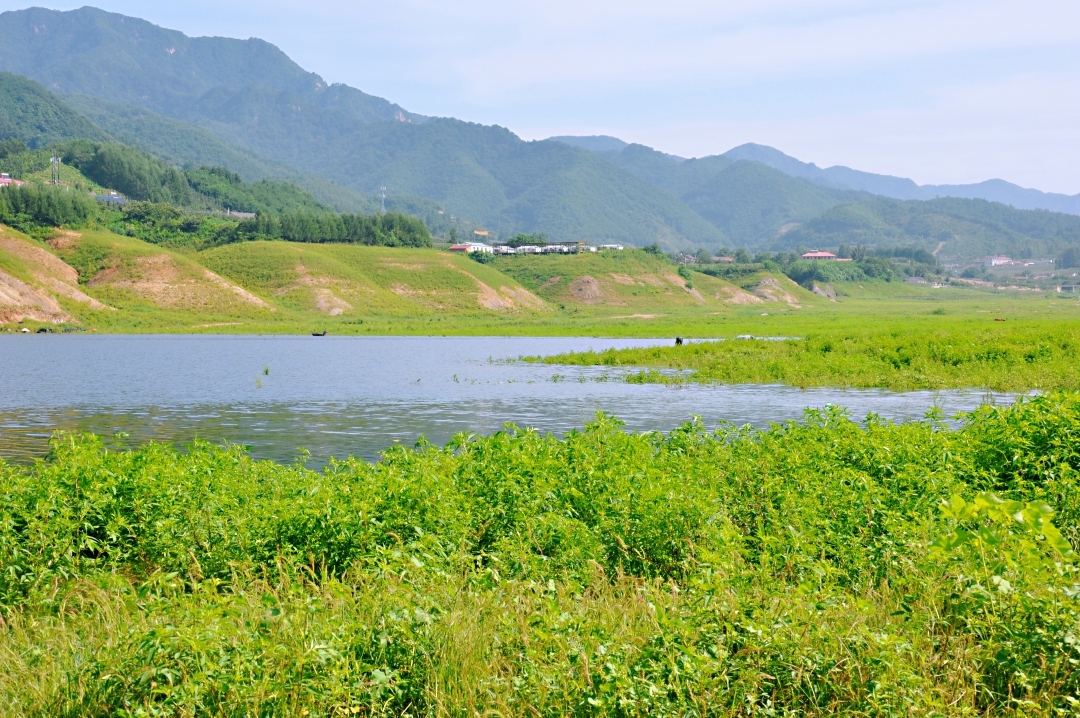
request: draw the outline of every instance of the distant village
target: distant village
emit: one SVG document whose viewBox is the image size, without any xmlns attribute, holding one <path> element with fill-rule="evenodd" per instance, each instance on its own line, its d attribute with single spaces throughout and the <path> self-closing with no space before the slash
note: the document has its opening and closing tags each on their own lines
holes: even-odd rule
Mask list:
<svg viewBox="0 0 1080 718">
<path fill-rule="evenodd" d="M 565 254 L 576 254 L 609 250 L 622 251 L 625 247 L 621 244 L 613 244 L 591 245 L 584 241 L 566 242 L 551 244 L 538 242 L 490 244 L 481 240 L 489 237 L 489 231 L 477 230 L 473 232 L 474 241 L 452 244 L 448 251 L 460 253 L 471 253 L 476 252 L 497 255 Z"/>
</svg>

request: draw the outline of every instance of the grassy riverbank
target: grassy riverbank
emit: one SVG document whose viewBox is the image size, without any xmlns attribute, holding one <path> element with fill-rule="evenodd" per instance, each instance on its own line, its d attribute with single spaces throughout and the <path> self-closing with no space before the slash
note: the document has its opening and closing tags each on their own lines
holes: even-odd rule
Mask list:
<svg viewBox="0 0 1080 718">
<path fill-rule="evenodd" d="M 827 285 L 836 297 L 814 294 L 782 274 L 762 269 L 725 279 L 685 270 L 642 250 L 563 256 L 502 257 L 489 264 L 434 249 L 264 241 L 240 242 L 201 251 L 165 247 L 101 230 L 62 230 L 45 242 L 0 226 L 0 327 L 114 333 L 304 334 L 325 330 L 334 335 L 517 335 L 641 337 L 733 337 L 739 334 L 798 336 L 885 326 L 927 331 L 1002 318 L 1014 323 L 1080 320 L 1080 302 L 1069 293 L 1003 290 L 959 284 L 939 288 L 884 281 Z"/>
<path fill-rule="evenodd" d="M 112 453 L 90 438 L 59 438 L 49 460 L 30 469 L 0 465 L 0 711 L 10 715 L 699 715 L 1059 715 L 1071 712 L 1080 683 L 1073 545 L 1079 535 L 1080 395 L 1058 393 L 968 416 L 959 430 L 934 423 L 853 423 L 836 411 L 763 431 L 685 427 L 668 435 L 629 435 L 607 418 L 561 440 L 515 429 L 487 438 L 461 436 L 446 448 L 393 449 L 376 465 L 351 460 L 333 463 L 323 472 L 252 461 L 239 450 L 197 446 L 186 454 L 154 446 Z"/>
</svg>

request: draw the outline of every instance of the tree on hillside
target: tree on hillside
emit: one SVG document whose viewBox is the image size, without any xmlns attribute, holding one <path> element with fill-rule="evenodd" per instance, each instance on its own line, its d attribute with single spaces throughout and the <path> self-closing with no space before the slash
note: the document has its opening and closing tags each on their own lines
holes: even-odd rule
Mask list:
<svg viewBox="0 0 1080 718">
<path fill-rule="evenodd" d="M 1063 251 L 1060 258 L 1055 261 L 1055 264 L 1058 269 L 1064 269 L 1080 267 L 1080 248 L 1076 247 L 1070 247 Z"/>
</svg>

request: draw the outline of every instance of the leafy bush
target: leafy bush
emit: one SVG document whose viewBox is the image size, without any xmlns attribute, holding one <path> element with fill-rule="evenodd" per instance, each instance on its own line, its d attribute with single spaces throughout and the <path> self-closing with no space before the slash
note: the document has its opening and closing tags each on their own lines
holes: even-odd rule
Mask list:
<svg viewBox="0 0 1080 718">
<path fill-rule="evenodd" d="M 811 261 L 801 260 L 795 261 L 784 267 L 784 273 L 797 283 L 806 285 L 812 282 L 862 282 L 872 276 L 888 281 L 893 275 L 888 261 L 874 258 L 860 261 Z M 865 269 L 869 269 L 873 274 L 868 273 Z"/>
<path fill-rule="evenodd" d="M 953 430 L 932 413 L 927 420 L 898 426 L 872 417 L 855 424 L 837 407 L 761 431 L 690 423 L 668 434 L 628 434 L 608 416 L 560 439 L 511 426 L 490 437 L 459 435 L 447 446 L 388 449 L 379 463 L 333 461 L 320 472 L 252 460 L 239 448 L 196 444 L 183 453 L 161 445 L 116 452 L 94 437 L 57 436 L 50 459 L 27 468 L 0 464 L 0 701 L 15 714 L 268 715 L 748 715 L 1048 715 L 1067 714 L 1080 685 L 1074 536 L 1080 394 L 1054 393 L 963 416 Z"/>
</svg>

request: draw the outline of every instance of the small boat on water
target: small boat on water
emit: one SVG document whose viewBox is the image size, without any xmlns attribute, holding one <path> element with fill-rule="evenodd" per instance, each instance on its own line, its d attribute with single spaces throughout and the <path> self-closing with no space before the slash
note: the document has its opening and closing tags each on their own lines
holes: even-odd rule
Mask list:
<svg viewBox="0 0 1080 718">
<path fill-rule="evenodd" d="M 324 329 L 322 332 L 312 332 L 312 336 L 326 336 L 328 331 Z"/>
</svg>

